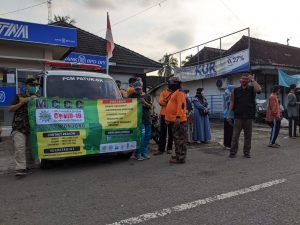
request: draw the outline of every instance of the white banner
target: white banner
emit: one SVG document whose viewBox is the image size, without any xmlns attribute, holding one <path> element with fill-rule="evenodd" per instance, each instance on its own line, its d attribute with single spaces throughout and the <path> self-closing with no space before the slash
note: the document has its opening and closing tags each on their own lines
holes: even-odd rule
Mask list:
<svg viewBox="0 0 300 225">
<path fill-rule="evenodd" d="M 225 57 L 209 62 L 195 66 L 186 67 L 182 67 L 175 70 L 175 76 L 180 78 L 183 82 L 186 81 L 197 80 L 220 76 L 222 75 L 242 72 L 246 72 L 250 70 L 249 49 L 244 50 Z"/>
</svg>

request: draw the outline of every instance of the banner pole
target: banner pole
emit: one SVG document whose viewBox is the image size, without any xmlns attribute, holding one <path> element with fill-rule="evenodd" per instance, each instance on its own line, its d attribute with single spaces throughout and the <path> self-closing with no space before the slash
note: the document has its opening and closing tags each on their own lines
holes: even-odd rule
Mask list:
<svg viewBox="0 0 300 225">
<path fill-rule="evenodd" d="M 108 76 L 109 72 L 109 59 L 107 55 L 106 61 L 107 65 L 106 66 L 106 73 Z"/>
</svg>

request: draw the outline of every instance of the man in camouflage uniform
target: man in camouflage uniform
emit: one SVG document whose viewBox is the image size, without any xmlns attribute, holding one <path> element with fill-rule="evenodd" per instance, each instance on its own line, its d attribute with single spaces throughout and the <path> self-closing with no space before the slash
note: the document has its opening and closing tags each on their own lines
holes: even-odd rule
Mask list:
<svg viewBox="0 0 300 225">
<path fill-rule="evenodd" d="M 26 175 L 31 173 L 31 171 L 28 167 L 28 164 L 33 162 L 29 135 L 30 131 L 29 121 L 28 114 L 28 108 L 27 104 L 30 99 L 36 97 L 39 90 L 39 85 L 34 78 L 29 78 L 26 82 L 26 94 L 17 94 L 13 100 L 12 105 L 8 108 L 9 112 L 14 112 L 14 116 L 12 124 L 12 136 L 15 153 L 15 160 L 16 166 L 15 171 L 15 175 L 18 176 Z"/>
<path fill-rule="evenodd" d="M 165 118 L 167 123 L 174 123 L 173 128 L 173 134 L 175 146 L 175 150 L 176 156 L 172 156 L 169 163 L 185 163 L 186 154 L 187 150 L 187 138 L 188 140 L 187 133 L 187 113 L 186 100 L 186 96 L 185 92 L 181 90 L 181 82 L 178 77 L 173 77 L 169 79 L 168 88 L 174 92 L 171 97 L 167 105 L 166 110 L 166 114 Z"/>
</svg>

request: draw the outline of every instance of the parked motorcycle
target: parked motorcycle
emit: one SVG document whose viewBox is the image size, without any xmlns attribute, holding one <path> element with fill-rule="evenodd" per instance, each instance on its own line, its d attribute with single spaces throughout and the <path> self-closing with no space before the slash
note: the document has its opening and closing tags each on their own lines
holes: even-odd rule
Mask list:
<svg viewBox="0 0 300 225">
<path fill-rule="evenodd" d="M 256 122 L 265 123 L 266 114 L 268 102 L 266 99 L 257 99 L 256 104 L 256 111 L 255 120 Z M 280 107 L 281 115 L 284 117 L 286 117 L 286 113 L 283 106 L 280 103 Z"/>
<path fill-rule="evenodd" d="M 152 128 L 151 137 L 155 142 L 157 144 L 159 143 L 160 129 L 159 116 L 156 114 L 154 114 L 150 117 L 152 117 Z"/>
</svg>

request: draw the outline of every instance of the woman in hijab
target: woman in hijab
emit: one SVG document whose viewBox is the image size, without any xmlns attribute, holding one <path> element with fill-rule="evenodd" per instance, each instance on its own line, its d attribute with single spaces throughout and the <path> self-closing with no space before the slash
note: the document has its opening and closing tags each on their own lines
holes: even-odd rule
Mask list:
<svg viewBox="0 0 300 225">
<path fill-rule="evenodd" d="M 198 88 L 196 94 L 196 95 L 193 99 L 194 112 L 193 117 L 193 139 L 195 142 L 208 143 L 211 139 L 211 133 L 209 119 L 209 114 L 208 103 L 204 96 L 203 95 L 203 88 Z"/>
</svg>

